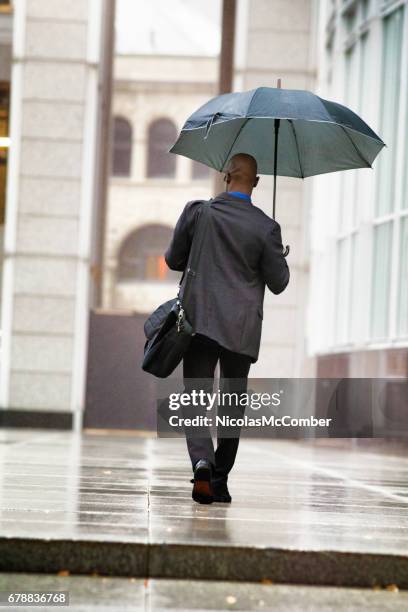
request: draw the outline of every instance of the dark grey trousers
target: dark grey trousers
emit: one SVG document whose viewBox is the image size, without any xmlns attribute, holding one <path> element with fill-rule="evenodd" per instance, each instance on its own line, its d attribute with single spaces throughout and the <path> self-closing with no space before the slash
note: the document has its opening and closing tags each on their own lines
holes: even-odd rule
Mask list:
<svg viewBox="0 0 408 612">
<path fill-rule="evenodd" d="M 217 343 L 203 336 L 197 335 L 192 338 L 190 346 L 183 359 L 183 367 L 184 385 L 186 391 L 203 389 L 207 392 L 212 392 L 216 365 L 220 361 L 220 388 L 224 391 L 239 393 L 247 392 L 247 379 L 251 363 L 251 357 L 226 350 Z M 209 429 L 202 427 L 197 438 L 197 429 L 194 436 L 189 435 L 189 430 L 185 428 L 187 446 L 193 468 L 199 459 L 206 459 L 213 465 L 213 481 L 227 481 L 228 475 L 233 467 L 239 444 L 239 428 L 236 429 L 237 437 L 223 437 L 221 429 L 217 429 L 217 446 L 215 450 Z M 200 407 L 194 414 L 205 414 L 205 408 Z M 185 416 L 192 416 L 188 408 L 184 412 Z M 218 411 L 220 416 L 224 413 L 221 405 Z"/>
</svg>

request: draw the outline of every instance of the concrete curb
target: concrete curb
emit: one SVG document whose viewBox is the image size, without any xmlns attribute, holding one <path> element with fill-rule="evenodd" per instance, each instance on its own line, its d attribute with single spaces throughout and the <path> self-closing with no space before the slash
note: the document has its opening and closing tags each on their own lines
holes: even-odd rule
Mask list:
<svg viewBox="0 0 408 612">
<path fill-rule="evenodd" d="M 13 572 L 57 573 L 62 570 L 68 571 L 72 574 L 92 574 L 154 578 L 203 579 L 259 582 L 264 580 L 279 583 L 284 583 L 361 587 L 386 586 L 394 583 L 401 589 L 408 589 L 408 556 L 331 551 L 311 551 L 276 549 L 272 548 L 169 544 L 161 543 L 136 543 L 112 541 L 62 540 L 9 537 L 1 537 L 0 542 L 0 572 Z"/>
</svg>

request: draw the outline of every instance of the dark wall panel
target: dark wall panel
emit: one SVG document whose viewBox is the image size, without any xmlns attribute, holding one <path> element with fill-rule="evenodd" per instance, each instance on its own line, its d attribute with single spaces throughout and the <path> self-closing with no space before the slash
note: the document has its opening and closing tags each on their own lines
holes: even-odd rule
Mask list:
<svg viewBox="0 0 408 612">
<path fill-rule="evenodd" d="M 92 428 L 156 430 L 155 403 L 157 379 L 141 370 L 141 364 L 144 342 L 143 325 L 147 315 L 129 314 L 116 314 L 100 312 L 91 312 L 90 317 L 88 365 L 87 375 L 86 406 L 83 427 Z"/>
</svg>

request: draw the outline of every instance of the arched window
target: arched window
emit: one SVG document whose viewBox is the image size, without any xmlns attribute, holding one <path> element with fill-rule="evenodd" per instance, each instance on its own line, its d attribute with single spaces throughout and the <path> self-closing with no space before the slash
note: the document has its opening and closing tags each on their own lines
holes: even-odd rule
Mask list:
<svg viewBox="0 0 408 612">
<path fill-rule="evenodd" d="M 147 175 L 151 178 L 169 178 L 174 177 L 176 166 L 176 159 L 175 155 L 168 152 L 170 147 L 175 141 L 177 137 L 177 131 L 176 127 L 172 121 L 167 119 L 160 119 L 155 121 L 150 125 L 148 137 L 148 152 Z"/>
<path fill-rule="evenodd" d="M 7 13 L 11 13 L 12 11 L 12 4 L 10 0 L 0 0 L 0 13 L 4 13 L 3 12 Z"/>
<path fill-rule="evenodd" d="M 180 273 L 172 271 L 168 268 L 164 258 L 164 253 L 169 245 L 172 237 L 172 232 L 171 228 L 161 225 L 149 225 L 141 228 L 130 234 L 124 241 L 119 252 L 118 271 L 118 281 L 132 281 L 139 280 L 151 281 L 172 282 L 180 277 Z"/>
<path fill-rule="evenodd" d="M 209 178 L 210 174 L 210 168 L 204 164 L 201 163 L 196 161 L 193 161 L 192 166 L 192 179 L 195 180 L 204 180 Z"/>
<path fill-rule="evenodd" d="M 113 123 L 113 147 L 112 172 L 114 176 L 130 176 L 131 170 L 132 136 L 132 127 L 130 123 L 127 119 L 120 117 L 115 117 Z"/>
</svg>

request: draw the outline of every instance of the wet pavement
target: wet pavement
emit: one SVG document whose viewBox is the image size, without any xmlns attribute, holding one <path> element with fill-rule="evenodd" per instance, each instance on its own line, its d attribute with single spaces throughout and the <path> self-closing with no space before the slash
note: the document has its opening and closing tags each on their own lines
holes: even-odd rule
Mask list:
<svg viewBox="0 0 408 612">
<path fill-rule="evenodd" d="M 75 573 L 158 578 L 259 581 L 348 586 L 408 586 L 408 457 L 400 447 L 381 444 L 334 440 L 315 443 L 243 439 L 230 486 L 233 505 L 214 504 L 200 507 L 191 500 L 190 471 L 184 441 L 102 433 L 98 435 L 0 429 L 0 570 L 4 572 L 23 571 L 51 573 L 66 570 Z"/>
<path fill-rule="evenodd" d="M 41 612 L 61 610 L 72 612 L 121 612 L 175 610 L 179 612 L 235 610 L 248 612 L 252 610 L 282 612 L 323 612 L 347 610 L 347 612 L 369 610 L 380 612 L 405 612 L 408 608 L 408 593 L 394 590 L 382 590 L 280 585 L 267 584 L 178 580 L 75 576 L 63 577 L 48 575 L 10 574 L 0 574 L 0 591 L 15 591 L 19 589 L 69 592 L 69 608 L 61 607 L 42 607 Z M 21 606 L 4 608 L 18 612 L 38 610 L 38 608 Z"/>
</svg>

